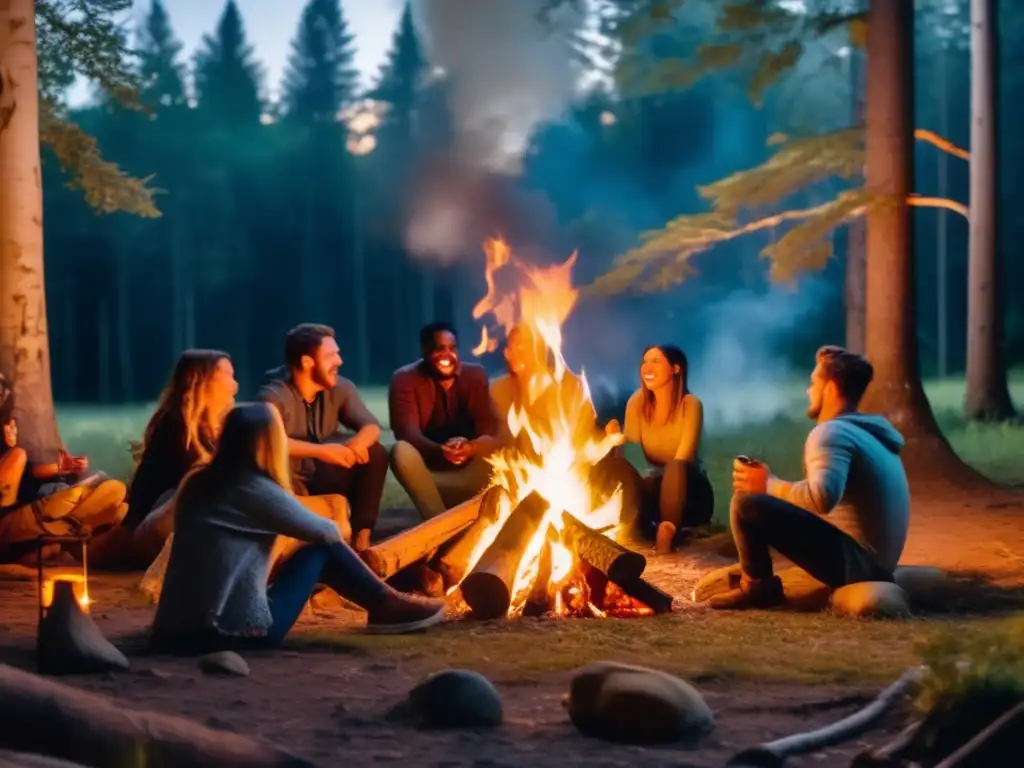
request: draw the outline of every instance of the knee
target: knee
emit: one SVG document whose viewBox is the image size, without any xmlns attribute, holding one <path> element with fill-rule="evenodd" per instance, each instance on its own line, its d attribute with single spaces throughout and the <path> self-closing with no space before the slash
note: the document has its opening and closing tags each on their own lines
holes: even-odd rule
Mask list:
<svg viewBox="0 0 1024 768">
<path fill-rule="evenodd" d="M 368 465 L 379 467 L 386 467 L 389 461 L 389 452 L 383 445 L 378 442 L 371 446 L 368 451 L 369 456 L 368 461 Z"/>
<path fill-rule="evenodd" d="M 766 497 L 762 494 L 734 493 L 730 505 L 730 520 L 733 525 L 738 523 L 755 524 L 760 520 L 763 507 L 762 501 Z"/>
<path fill-rule="evenodd" d="M 7 451 L 0 460 L 0 472 L 7 474 L 11 474 L 15 473 L 19 474 L 23 473 L 27 465 L 27 453 L 24 448 L 16 446 Z"/>
<path fill-rule="evenodd" d="M 116 480 L 106 480 L 97 487 L 97 491 L 102 493 L 104 499 L 109 501 L 112 505 L 118 506 L 123 503 L 127 495 L 127 490 L 126 486 L 123 482 Z"/>
<path fill-rule="evenodd" d="M 405 441 L 397 441 L 391 448 L 389 455 L 390 464 L 393 471 L 398 475 L 402 474 L 421 465 L 424 465 L 423 459 L 418 450 L 411 444 Z"/>
</svg>

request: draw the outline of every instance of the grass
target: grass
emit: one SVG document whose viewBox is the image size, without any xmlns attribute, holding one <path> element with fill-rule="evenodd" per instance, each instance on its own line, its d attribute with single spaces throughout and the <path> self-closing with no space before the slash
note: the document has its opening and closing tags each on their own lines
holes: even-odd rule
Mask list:
<svg viewBox="0 0 1024 768">
<path fill-rule="evenodd" d="M 779 477 L 798 479 L 802 474 L 802 445 L 811 425 L 802 415 L 805 406 L 801 384 L 794 384 L 789 411 L 794 415 L 744 425 L 740 428 L 721 427 L 707 430 L 702 448 L 703 457 L 716 493 L 716 519 L 726 520 L 731 481 L 732 457 L 739 452 L 764 459 Z M 966 423 L 960 414 L 964 386 L 962 379 L 926 383 L 926 390 L 942 429 L 958 454 L 982 473 L 999 482 L 1012 485 L 1024 485 L 1024 427 L 1013 425 L 983 425 Z M 132 465 L 128 443 L 140 439 L 151 406 L 106 407 L 58 406 L 58 422 L 71 452 L 89 455 L 91 466 L 123 479 L 131 477 Z M 370 409 L 386 424 L 387 418 L 386 392 L 381 388 L 372 388 L 361 393 Z M 411 505 L 405 493 L 389 474 L 384 501 L 385 507 L 407 507 Z M 1011 388 L 1018 402 L 1024 401 L 1024 374 L 1012 378 Z M 639 461 L 638 451 L 626 452 L 632 460 Z"/>
</svg>

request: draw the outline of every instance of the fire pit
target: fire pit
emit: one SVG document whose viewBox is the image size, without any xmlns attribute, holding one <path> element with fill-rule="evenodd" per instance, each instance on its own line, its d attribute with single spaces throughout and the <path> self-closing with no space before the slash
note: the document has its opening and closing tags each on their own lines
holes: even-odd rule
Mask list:
<svg viewBox="0 0 1024 768">
<path fill-rule="evenodd" d="M 561 352 L 561 327 L 571 312 L 578 294 L 570 279 L 576 256 L 552 268 L 533 267 L 516 260 L 504 240 L 485 242 L 487 294 L 472 311 L 476 320 L 490 316 L 507 335 L 513 326 L 529 329 L 539 359 L 546 361 L 523 383 L 527 395 L 509 412 L 508 426 L 515 443 L 488 458 L 494 468 L 489 489 L 480 497 L 371 548 L 367 560 L 384 578 L 415 562 L 426 562 L 443 577 L 446 592 L 474 618 L 489 619 L 527 615 L 594 617 L 647 616 L 671 610 L 672 598 L 643 579 L 647 558 L 616 541 L 622 509 L 622 488 L 602 496 L 589 483 L 593 468 L 624 440 L 620 435 L 579 428 L 583 419 L 594 419 L 586 377 L 569 371 Z M 475 354 L 496 350 L 498 334 L 484 326 Z M 510 290 L 499 290 L 498 272 L 515 276 Z"/>
</svg>

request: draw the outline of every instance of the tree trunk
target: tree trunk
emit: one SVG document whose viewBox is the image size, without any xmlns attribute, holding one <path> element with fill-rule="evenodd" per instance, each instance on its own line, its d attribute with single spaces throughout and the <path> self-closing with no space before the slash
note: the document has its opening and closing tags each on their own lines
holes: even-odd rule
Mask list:
<svg viewBox="0 0 1024 768">
<path fill-rule="evenodd" d="M 902 454 L 911 481 L 945 478 L 955 482 L 981 479 L 958 459 L 939 429 L 920 381 L 916 326 L 915 271 L 912 224 L 907 203 L 913 178 L 913 4 L 904 0 L 871 0 L 868 15 L 866 127 L 866 189 L 875 198 L 867 214 L 866 315 L 865 353 L 876 371 L 860 410 L 886 415 L 908 442 Z"/>
<path fill-rule="evenodd" d="M 967 418 L 982 421 L 999 421 L 1013 419 L 1015 411 L 1009 394 L 1003 353 L 1002 312 L 998 284 L 999 241 L 997 212 L 999 201 L 998 190 L 997 29 L 997 0 L 971 0 L 971 103 L 970 220 L 968 285 L 966 390 L 964 405 Z"/>
<path fill-rule="evenodd" d="M 33 0 L 0 0 L 0 368 L 16 390 L 15 415 L 19 422 L 21 442 L 34 461 L 53 461 L 61 444 L 53 403 L 44 278 L 36 36 Z"/>
<path fill-rule="evenodd" d="M 360 170 L 357 156 L 353 157 L 352 210 L 352 227 L 351 231 L 353 239 L 352 280 L 353 291 L 352 295 L 355 317 L 356 355 L 356 369 L 354 378 L 357 384 L 365 385 L 369 383 L 370 373 L 370 337 L 368 311 L 368 285 L 366 277 L 365 250 L 365 233 L 362 219 L 364 212 L 360 197 L 364 192 L 356 181 Z"/>
<path fill-rule="evenodd" d="M 131 319 L 130 292 L 130 278 L 129 263 L 130 253 L 125 253 L 118 262 L 117 289 L 117 363 L 121 402 L 134 402 L 134 384 L 132 358 L 132 349 L 130 329 Z"/>
<path fill-rule="evenodd" d="M 112 403 L 110 370 L 111 364 L 110 337 L 111 333 L 109 316 L 110 312 L 109 308 L 110 304 L 108 296 L 104 296 L 100 300 L 97 321 L 97 335 L 98 385 L 98 401 L 104 405 Z"/>
<path fill-rule="evenodd" d="M 849 225 L 847 233 L 845 284 L 846 334 L 846 347 L 854 352 L 863 353 L 865 349 L 865 328 L 866 300 L 865 296 L 866 224 L 862 218 L 858 218 Z M 851 122 L 855 125 L 862 125 L 864 121 L 864 53 L 854 47 L 849 55 L 851 99 Z"/>
</svg>

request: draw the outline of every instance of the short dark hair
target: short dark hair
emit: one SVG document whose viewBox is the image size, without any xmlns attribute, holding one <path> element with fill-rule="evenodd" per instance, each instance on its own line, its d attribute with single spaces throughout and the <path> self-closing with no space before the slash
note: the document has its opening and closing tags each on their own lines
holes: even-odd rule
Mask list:
<svg viewBox="0 0 1024 768">
<path fill-rule="evenodd" d="M 873 367 L 865 357 L 838 346 L 822 346 L 816 353 L 816 362 L 821 366 L 825 378 L 835 384 L 841 396 L 851 405 L 857 407 L 873 378 Z"/>
<path fill-rule="evenodd" d="M 433 347 L 436 334 L 442 332 L 450 332 L 457 340 L 458 336 L 457 332 L 452 324 L 446 321 L 435 321 L 422 327 L 420 331 L 419 338 L 421 349 L 428 349 Z"/>
<path fill-rule="evenodd" d="M 289 368 L 296 369 L 301 368 L 301 361 L 303 356 L 314 357 L 321 344 L 325 338 L 335 338 L 335 332 L 333 328 L 324 324 L 304 323 L 293 327 L 286 336 L 284 349 L 285 361 Z"/>
</svg>

